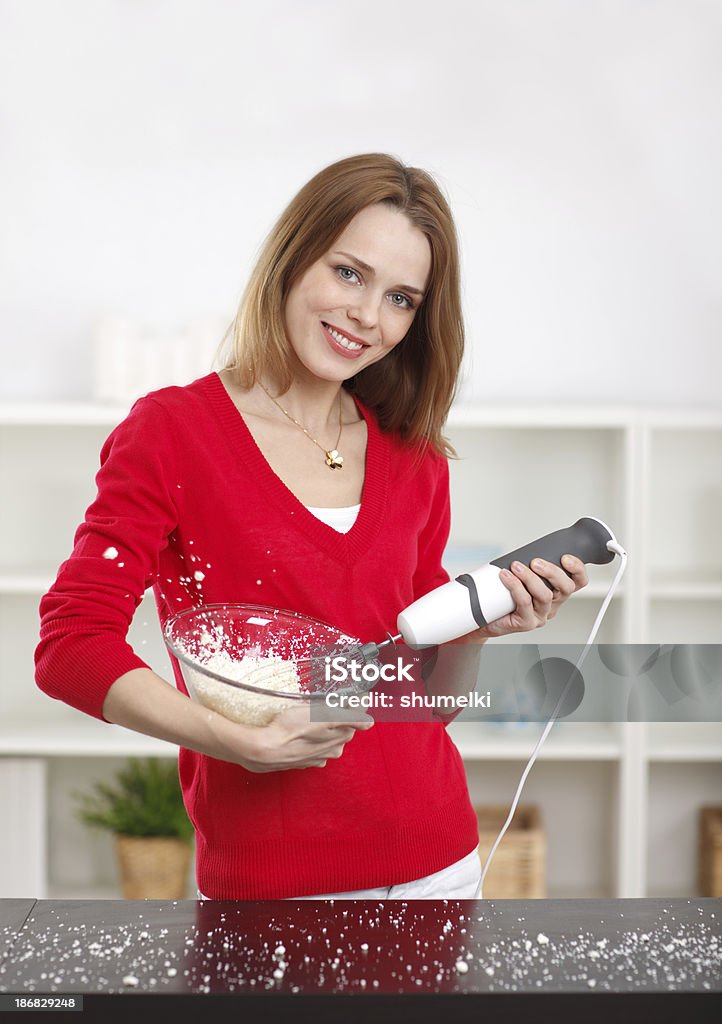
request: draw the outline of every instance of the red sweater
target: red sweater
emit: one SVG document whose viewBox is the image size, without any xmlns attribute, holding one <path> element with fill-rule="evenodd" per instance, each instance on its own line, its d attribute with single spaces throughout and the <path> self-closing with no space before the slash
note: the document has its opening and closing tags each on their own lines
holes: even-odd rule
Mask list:
<svg viewBox="0 0 722 1024">
<path fill-rule="evenodd" d="M 161 623 L 183 608 L 202 603 L 247 602 L 289 608 L 333 624 L 365 641 L 382 639 L 402 608 L 449 578 L 440 563 L 450 526 L 448 461 L 428 451 L 420 465 L 415 452 L 394 435 L 382 433 L 372 412 L 358 401 L 368 429 L 366 471 L 359 518 L 347 534 L 337 532 L 310 513 L 271 469 L 215 372 L 184 387 L 168 387 L 140 398 L 102 446 L 96 496 L 76 534 L 74 550 L 41 603 L 41 640 L 36 651 L 36 682 L 44 692 L 102 720 L 102 705 L 110 685 L 125 672 L 147 665 L 126 642 L 127 629 L 146 588 L 153 587 Z M 348 743 L 341 758 L 323 767 L 260 774 L 180 747 L 179 772 L 187 810 L 196 830 L 197 883 L 203 894 L 216 899 L 273 899 L 396 884 L 438 871 L 471 852 L 478 840 L 476 817 L 470 802 L 463 763 L 442 722 L 380 722 Z M 169 656 L 178 689 L 187 692 L 177 661 Z M 199 568 L 205 575 L 199 591 L 192 574 Z M 102 557 L 109 546 L 117 548 L 117 559 Z"/>
</svg>

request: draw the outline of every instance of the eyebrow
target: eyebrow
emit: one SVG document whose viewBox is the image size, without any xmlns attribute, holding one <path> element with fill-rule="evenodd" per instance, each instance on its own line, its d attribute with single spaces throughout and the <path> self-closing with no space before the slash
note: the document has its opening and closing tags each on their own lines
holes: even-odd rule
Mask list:
<svg viewBox="0 0 722 1024">
<path fill-rule="evenodd" d="M 334 254 L 342 256 L 353 261 L 363 270 L 372 276 L 375 276 L 375 269 L 353 254 L 338 251 Z M 412 286 L 402 284 L 397 286 L 401 290 L 407 291 L 423 297 L 424 291 Z"/>
</svg>

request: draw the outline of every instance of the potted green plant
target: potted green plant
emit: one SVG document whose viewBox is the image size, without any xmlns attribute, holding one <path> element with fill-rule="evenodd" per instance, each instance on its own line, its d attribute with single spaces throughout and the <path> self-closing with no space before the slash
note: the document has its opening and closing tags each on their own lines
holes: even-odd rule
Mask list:
<svg viewBox="0 0 722 1024">
<path fill-rule="evenodd" d="M 130 758 L 126 766 L 117 773 L 114 785 L 96 780 L 89 793 L 74 792 L 78 805 L 78 816 L 85 824 L 111 831 L 115 836 L 115 848 L 120 871 L 123 897 L 127 899 L 176 899 L 185 897 L 194 831 L 183 802 L 176 762 L 157 758 Z"/>
</svg>

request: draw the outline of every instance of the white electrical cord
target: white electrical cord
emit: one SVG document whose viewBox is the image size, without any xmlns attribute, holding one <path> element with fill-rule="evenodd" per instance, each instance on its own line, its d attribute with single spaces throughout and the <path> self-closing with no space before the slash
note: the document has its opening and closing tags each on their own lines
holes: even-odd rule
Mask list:
<svg viewBox="0 0 722 1024">
<path fill-rule="evenodd" d="M 612 540 L 607 543 L 607 549 L 613 551 L 621 557 L 620 566 L 611 584 L 599 611 L 585 646 L 551 716 L 546 725 L 532 753 L 520 780 L 507 818 L 488 855 L 481 874 L 477 898 L 482 898 L 484 881 L 494 854 L 511 822 L 519 800 L 523 786 L 540 749 L 556 719 L 556 715 L 571 684 L 580 669 L 595 638 L 609 604 L 625 571 L 627 562 L 627 553 L 616 541 Z"/>
</svg>

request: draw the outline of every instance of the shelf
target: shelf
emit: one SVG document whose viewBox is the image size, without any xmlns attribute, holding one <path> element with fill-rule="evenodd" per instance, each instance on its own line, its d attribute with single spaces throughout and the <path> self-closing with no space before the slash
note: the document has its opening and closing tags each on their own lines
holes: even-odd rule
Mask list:
<svg viewBox="0 0 722 1024">
<path fill-rule="evenodd" d="M 652 600 L 722 600 L 722 583 L 695 583 L 691 582 L 686 584 L 683 583 L 651 587 L 648 594 Z"/>
<path fill-rule="evenodd" d="M 674 602 L 667 599 L 649 601 L 648 624 L 645 639 L 647 643 L 682 645 L 719 645 L 722 640 L 722 608 L 715 602 L 711 602 L 707 596 L 701 597 L 697 596 Z"/>
<path fill-rule="evenodd" d="M 702 762 L 722 763 L 722 723 L 699 722 L 701 723 L 673 722 L 669 723 L 649 723 L 647 727 L 647 757 L 649 761 Z"/>
<path fill-rule="evenodd" d="M 150 756 L 177 757 L 178 749 L 176 745 L 131 731 L 119 726 L 103 722 L 80 713 L 71 716 L 64 708 L 58 715 L 4 715 L 0 724 L 0 756 L 14 756 L 23 755 L 37 757 L 50 756 L 97 757 Z"/>
<path fill-rule="evenodd" d="M 681 899 L 700 899 L 700 894 L 697 885 L 695 884 L 688 888 L 682 886 L 670 884 L 671 885 L 663 887 L 657 886 L 651 886 L 646 895 L 650 899 L 662 899 L 666 900 Z"/>
<path fill-rule="evenodd" d="M 48 883 L 46 899 L 125 899 L 121 892 L 120 876 L 117 884 L 100 886 L 96 885 L 82 886 L 73 886 L 61 885 L 52 882 Z M 194 878 L 189 876 L 193 872 L 188 871 L 188 885 L 183 899 L 196 899 L 197 891 Z"/>
<path fill-rule="evenodd" d="M 120 890 L 120 886 L 91 886 L 85 887 L 61 885 L 49 883 L 47 887 L 47 894 L 45 898 L 51 900 L 106 900 L 123 899 Z"/>
<path fill-rule="evenodd" d="M 657 574 L 653 575 L 648 585 L 648 591 L 650 599 L 687 600 L 717 600 L 722 599 L 722 574 L 718 572 L 704 573 L 700 571 L 696 573 L 684 572 Z"/>
<path fill-rule="evenodd" d="M 507 427 L 527 429 L 607 428 L 621 429 L 629 422 L 629 410 L 618 407 L 598 407 L 591 410 L 587 407 L 531 406 L 467 406 L 459 405 L 451 409 L 447 424 L 449 428 L 460 428 Z"/>
<path fill-rule="evenodd" d="M 26 755 L 31 756 L 177 756 L 178 749 L 176 745 L 139 734 L 80 714 L 71 717 L 64 710 L 61 715 L 4 716 L 0 728 L 0 756 Z M 459 722 L 450 724 L 447 730 L 465 760 L 528 760 L 543 729 L 543 723 L 496 723 Z M 616 760 L 620 755 L 620 743 L 612 725 L 605 723 L 559 723 L 554 724 L 538 755 L 540 760 Z M 722 738 L 715 754 L 711 759 L 722 759 Z"/>
<path fill-rule="evenodd" d="M 590 887 L 572 887 L 568 889 L 559 886 L 549 887 L 546 899 L 595 899 L 609 899 L 614 898 L 614 893 L 608 888 L 598 887 L 594 888 Z"/>
<path fill-rule="evenodd" d="M 0 594 L 34 595 L 41 596 L 48 591 L 55 578 L 51 573 L 18 571 L 14 573 L 6 572 L 0 573 Z"/>
<path fill-rule="evenodd" d="M 677 430 L 722 429 L 722 414 L 716 409 L 701 410 L 644 408 L 621 406 L 503 405 L 474 405 L 458 404 L 451 408 L 447 423 L 449 428 L 514 427 L 533 429 L 538 428 L 602 428 L 621 429 L 631 426 L 642 426 L 661 431 Z M 132 402 L 111 404 L 87 401 L 53 402 L 31 402 L 0 402 L 0 426 L 60 426 L 64 425 L 101 426 L 114 425 L 127 415 Z"/>
<path fill-rule="evenodd" d="M 465 761 L 528 761 L 543 730 L 545 723 L 497 723 L 457 722 L 450 725 L 447 730 Z M 585 761 L 615 761 L 621 756 L 621 742 L 613 726 L 607 723 L 567 723 L 559 722 L 553 726 L 538 754 L 538 760 Z"/>
<path fill-rule="evenodd" d="M 120 422 L 129 412 L 130 404 L 113 406 L 93 403 L 54 403 L 0 403 L 0 426 L 14 427 L 19 426 L 113 426 Z"/>
<path fill-rule="evenodd" d="M 573 406 L 547 405 L 499 406 L 489 405 L 477 406 L 458 404 L 451 409 L 447 423 L 450 428 L 477 428 L 501 426 L 534 429 L 558 428 L 563 429 L 598 428 L 620 429 L 632 426 L 643 426 L 653 429 L 677 430 L 722 428 L 722 414 L 716 409 L 681 410 L 619 406 Z"/>
</svg>

